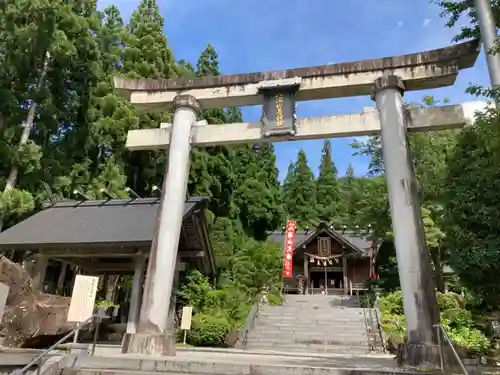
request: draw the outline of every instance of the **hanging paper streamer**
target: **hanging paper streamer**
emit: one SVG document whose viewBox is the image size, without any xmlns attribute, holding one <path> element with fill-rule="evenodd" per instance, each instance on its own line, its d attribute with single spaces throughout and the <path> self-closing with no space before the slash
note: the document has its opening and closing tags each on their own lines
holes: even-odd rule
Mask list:
<svg viewBox="0 0 500 375">
<path fill-rule="evenodd" d="M 320 267 L 322 265 L 326 267 L 329 263 L 329 265 L 333 265 L 333 263 L 338 264 L 340 263 L 340 258 L 345 254 L 343 253 L 326 257 L 323 257 L 308 253 L 304 253 L 306 254 L 304 255 L 308 257 L 310 263 L 312 263 L 316 264 Z"/>
<path fill-rule="evenodd" d="M 288 221 L 287 224 L 285 236 L 284 262 L 284 278 L 291 278 L 292 276 L 293 255 L 294 247 L 294 238 L 296 230 L 296 221 Z"/>
</svg>

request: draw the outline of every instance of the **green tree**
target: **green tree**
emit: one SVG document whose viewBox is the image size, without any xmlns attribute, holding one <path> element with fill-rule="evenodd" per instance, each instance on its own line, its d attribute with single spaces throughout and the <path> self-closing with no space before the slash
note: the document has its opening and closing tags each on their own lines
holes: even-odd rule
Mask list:
<svg viewBox="0 0 500 375">
<path fill-rule="evenodd" d="M 293 185 L 295 178 L 295 164 L 292 160 L 288 166 L 287 173 L 283 182 L 282 189 L 282 193 L 283 205 L 286 217 L 286 218 L 290 219 L 290 214 L 294 207 Z"/>
<path fill-rule="evenodd" d="M 164 20 L 155 0 L 142 0 L 137 8 L 132 14 L 124 37 L 122 73 L 129 77 L 156 78 L 167 78 L 175 76 L 177 73 L 173 55 L 163 31 L 164 27 Z M 123 160 L 126 167 L 127 184 L 141 196 L 151 196 L 153 185 L 161 185 L 165 169 L 166 156 L 163 150 L 157 151 L 136 151 L 132 153 L 127 153 Z M 161 122 L 167 122 L 171 120 L 171 114 L 167 112 L 157 112 L 153 113 L 139 113 L 139 128 L 157 128 Z"/>
<path fill-rule="evenodd" d="M 361 201 L 363 198 L 363 193 L 365 190 L 362 185 L 366 180 L 355 177 L 354 169 L 351 163 L 349 163 L 346 173 L 346 175 L 339 179 L 341 195 L 339 209 L 338 222 L 351 228 L 356 228 L 359 224 L 359 217 L 358 212 L 361 205 Z"/>
<path fill-rule="evenodd" d="M 500 256 L 500 197 L 495 187 L 500 178 L 500 171 L 498 167 L 500 160 L 500 137 L 499 126 L 500 120 L 496 111 L 488 111 L 477 117 L 475 125 L 464 129 L 458 137 L 457 147 L 448 161 L 448 174 L 446 182 L 447 198 L 445 209 L 445 223 L 446 243 L 449 254 L 449 263 L 460 278 L 462 283 L 476 295 L 484 308 L 498 308 L 498 295 L 500 291 L 500 283 L 497 276 L 500 271 L 500 264 L 498 260 Z"/>
<path fill-rule="evenodd" d="M 132 77 L 157 78 L 167 78 L 175 75 L 175 70 L 173 53 L 168 45 L 166 36 L 163 32 L 164 26 L 164 20 L 160 13 L 156 0 L 141 0 L 137 9 L 132 13 L 128 27 L 128 31 L 126 43 L 124 51 L 125 55 L 123 67 L 123 71 Z"/>
<path fill-rule="evenodd" d="M 337 170 L 332 157 L 331 141 L 325 140 L 322 152 L 321 163 L 319 169 L 319 175 L 316 181 L 316 191 L 318 215 L 319 219 L 328 222 L 338 220 L 339 207 L 338 206 L 340 198 L 339 193 L 339 188 L 337 178 Z"/>
<path fill-rule="evenodd" d="M 304 150 L 300 150 L 294 167 L 293 178 L 290 182 L 289 190 L 290 198 L 294 200 L 294 204 L 289 207 L 288 215 L 290 220 L 296 220 L 298 227 L 304 228 L 312 226 L 317 217 L 316 204 L 316 188 L 314 176 L 312 171 L 308 165 L 307 157 Z"/>
<path fill-rule="evenodd" d="M 33 0 L 12 2 L 0 10 L 0 25 L 2 60 L 0 70 L 0 87 L 4 98 L 0 107 L 0 121 L 2 129 L 0 152 L 5 158 L 2 166 L 9 169 L 1 173 L 7 179 L 0 181 L 7 195 L 2 201 L 17 202 L 25 206 L 9 210 L 8 217 L 1 218 L 9 224 L 21 213 L 30 210 L 46 196 L 42 191 L 42 181 L 53 182 L 55 173 L 68 173 L 69 163 L 53 158 L 53 151 L 81 130 L 86 115 L 90 98 L 90 87 L 95 84 L 99 49 L 93 35 L 99 27 L 99 19 L 94 0 L 71 2 Z"/>
<path fill-rule="evenodd" d="M 276 229 L 282 222 L 282 213 L 280 185 L 278 179 L 278 171 L 275 165 L 275 159 L 274 148 L 272 144 L 262 144 L 251 146 L 241 146 L 236 149 L 235 164 L 235 169 L 238 187 L 235 191 L 235 203 L 238 210 L 238 217 L 247 233 L 257 239 L 261 240 L 265 239 L 268 231 Z"/>
</svg>

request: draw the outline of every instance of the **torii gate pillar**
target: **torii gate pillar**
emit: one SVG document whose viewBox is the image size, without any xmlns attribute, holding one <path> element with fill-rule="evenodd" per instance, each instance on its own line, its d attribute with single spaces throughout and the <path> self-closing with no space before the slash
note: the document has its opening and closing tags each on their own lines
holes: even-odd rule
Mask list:
<svg viewBox="0 0 500 375">
<path fill-rule="evenodd" d="M 125 352 L 150 355 L 175 355 L 175 331 L 169 321 L 175 306 L 173 295 L 173 288 L 176 269 L 177 255 L 189 175 L 191 146 L 190 141 L 192 128 L 200 114 L 200 108 L 194 97 L 187 95 L 175 96 L 173 106 L 174 112 L 170 146 L 167 167 L 165 172 L 158 217 L 157 227 L 151 249 L 145 285 L 137 328 L 137 332 L 127 335 L 122 350 Z"/>
<path fill-rule="evenodd" d="M 431 361 L 433 351 L 439 354 L 437 350 L 433 350 L 437 341 L 435 324 L 439 323 L 439 314 L 437 308 L 429 252 L 427 247 L 421 215 L 417 181 L 414 174 L 407 136 L 406 122 L 403 98 L 405 87 L 403 82 L 398 76 L 391 75 L 378 78 L 375 82 L 374 99 L 378 107 L 381 126 L 381 142 L 394 236 L 400 282 L 403 295 L 403 301 L 408 341 L 408 363 L 422 365 L 422 355 Z M 412 358 L 416 354 L 419 360 Z M 412 345 L 419 346 L 413 350 Z"/>
</svg>

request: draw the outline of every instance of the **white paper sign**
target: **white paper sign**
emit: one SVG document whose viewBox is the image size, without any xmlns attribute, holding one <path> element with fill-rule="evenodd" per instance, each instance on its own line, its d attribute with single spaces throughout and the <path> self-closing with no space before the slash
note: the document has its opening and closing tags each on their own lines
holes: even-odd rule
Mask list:
<svg viewBox="0 0 500 375">
<path fill-rule="evenodd" d="M 69 322 L 77 322 L 81 323 L 90 318 L 93 314 L 99 278 L 93 276 L 77 275 L 74 283 L 67 320 Z"/>
<path fill-rule="evenodd" d="M 181 329 L 184 330 L 190 330 L 191 326 L 192 314 L 192 307 L 190 306 L 184 306 L 182 312 Z"/>
<path fill-rule="evenodd" d="M 6 285 L 2 283 L 0 283 L 0 321 L 1 323 L 2 319 L 4 313 L 7 300 L 9 292 L 9 287 Z"/>
</svg>

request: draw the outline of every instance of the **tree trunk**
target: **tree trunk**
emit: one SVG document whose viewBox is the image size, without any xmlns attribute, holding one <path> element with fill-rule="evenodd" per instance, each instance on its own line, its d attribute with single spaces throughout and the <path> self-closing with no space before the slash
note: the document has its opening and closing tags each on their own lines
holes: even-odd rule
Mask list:
<svg viewBox="0 0 500 375">
<path fill-rule="evenodd" d="M 29 139 L 30 134 L 33 127 L 35 117 L 36 113 L 37 103 L 34 101 L 32 101 L 24 126 L 22 134 L 19 142 L 18 149 L 21 150 L 25 146 Z M 5 185 L 4 192 L 14 188 L 17 182 L 19 170 L 18 166 L 13 165 L 11 169 Z M 50 53 L 46 52 L 41 73 L 36 87 L 37 93 L 43 85 L 48 71 L 50 58 Z M 3 225 L 3 221 L 0 217 L 0 232 L 2 231 Z"/>
<path fill-rule="evenodd" d="M 437 290 L 442 293 L 446 292 L 445 291 L 445 286 L 443 276 L 443 266 L 441 260 L 441 249 L 439 248 L 433 248 L 435 249 L 430 249 L 431 257 L 433 264 L 434 268 L 434 272 Z"/>
</svg>

